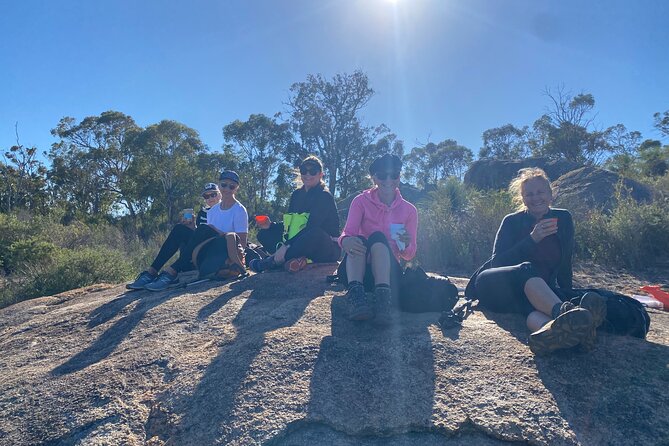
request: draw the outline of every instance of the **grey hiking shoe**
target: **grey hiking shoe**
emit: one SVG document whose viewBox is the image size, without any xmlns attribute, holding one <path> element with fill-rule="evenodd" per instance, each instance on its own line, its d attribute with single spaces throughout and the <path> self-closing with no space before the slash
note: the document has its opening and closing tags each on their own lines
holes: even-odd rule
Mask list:
<svg viewBox="0 0 669 446">
<path fill-rule="evenodd" d="M 555 350 L 573 347 L 579 344 L 582 340 L 593 327 L 593 321 L 592 316 L 589 311 L 582 308 L 574 308 L 561 314 L 555 319 L 549 322 L 540 329 L 530 335 L 529 340 L 529 346 L 532 352 L 536 355 L 540 355 L 549 353 Z"/>
<path fill-rule="evenodd" d="M 596 329 L 602 324 L 606 317 L 607 309 L 605 300 L 602 296 L 595 292 L 587 292 L 582 297 L 579 306 L 589 311 L 591 314 L 593 321 L 592 329 L 588 331 L 581 341 L 581 346 L 584 350 L 589 351 L 593 350 L 596 345 Z"/>
<path fill-rule="evenodd" d="M 369 305 L 364 288 L 361 284 L 352 286 L 347 292 L 346 296 L 349 308 L 349 319 L 359 321 L 372 319 L 374 316 L 373 308 Z"/>
<path fill-rule="evenodd" d="M 166 272 L 162 272 L 157 279 L 150 283 L 145 286 L 145 289 L 152 291 L 161 291 L 171 287 L 179 283 L 178 277 L 173 277 Z"/>
<path fill-rule="evenodd" d="M 140 290 L 145 289 L 145 286 L 154 281 L 158 277 L 151 274 L 147 271 L 142 271 L 137 277 L 134 282 L 127 284 L 125 288 L 132 290 Z"/>
<path fill-rule="evenodd" d="M 376 315 L 375 320 L 379 323 L 385 325 L 390 324 L 393 320 L 391 289 L 388 287 L 376 287 L 374 294 L 374 306 Z"/>
</svg>

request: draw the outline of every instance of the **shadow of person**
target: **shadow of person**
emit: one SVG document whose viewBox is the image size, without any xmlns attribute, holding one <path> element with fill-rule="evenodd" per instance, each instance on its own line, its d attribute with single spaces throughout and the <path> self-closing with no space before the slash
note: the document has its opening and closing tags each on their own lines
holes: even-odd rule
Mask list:
<svg viewBox="0 0 669 446">
<path fill-rule="evenodd" d="M 527 344 L 529 334 L 530 334 L 526 324 L 526 317 L 520 314 L 514 313 L 498 313 L 476 307 L 475 310 L 481 312 L 487 319 L 492 321 L 519 341 L 524 344 Z"/>
<path fill-rule="evenodd" d="M 395 312 L 394 322 L 388 326 L 380 326 L 373 322 L 357 322 L 348 320 L 344 296 L 336 296 L 332 299 L 331 308 L 332 320 L 331 335 L 323 338 L 310 383 L 310 398 L 308 406 L 308 421 L 327 425 L 350 436 L 387 436 L 414 430 L 429 430 L 434 402 L 435 375 L 432 342 L 427 326 L 437 321 L 438 313 L 411 314 Z"/>
<path fill-rule="evenodd" d="M 580 444 L 665 444 L 669 439 L 669 428 L 661 421 L 663 414 L 657 411 L 669 406 L 669 394 L 665 391 L 669 376 L 669 346 L 646 341 L 641 339 L 598 332 L 598 343 L 595 350 L 588 353 L 573 349 L 558 351 L 546 356 L 534 357 L 539 375 L 545 387 L 553 396 L 562 417 L 566 420 Z"/>
<path fill-rule="evenodd" d="M 171 292 L 151 293 L 145 292 L 140 295 L 136 293 L 127 293 L 103 305 L 91 313 L 91 319 L 88 324 L 89 329 L 95 327 L 111 319 L 132 302 L 141 298 L 138 303 L 127 315 L 122 317 L 100 335 L 94 343 L 52 370 L 51 374 L 55 376 L 64 375 L 81 370 L 107 357 L 139 323 L 148 311 L 180 294 Z"/>
<path fill-rule="evenodd" d="M 305 310 L 315 298 L 322 297 L 329 286 L 324 279 L 332 267 L 311 266 L 295 275 L 284 272 L 254 275 L 235 285 L 233 290 L 222 295 L 199 311 L 198 320 L 224 327 L 228 336 L 219 342 L 220 348 L 217 354 L 205 368 L 199 381 L 194 377 L 194 391 L 184 393 L 181 388 L 177 397 L 165 395 L 159 399 L 159 404 L 169 407 L 169 411 L 179 415 L 179 422 L 170 428 L 169 439 L 174 444 L 226 444 L 241 435 L 233 426 L 237 423 L 250 423 L 244 416 L 266 410 L 269 403 L 256 395 L 266 395 L 265 386 L 281 386 L 285 384 L 280 377 L 292 375 L 290 355 L 302 340 L 293 327 L 303 316 Z M 234 299 L 235 295 L 250 291 L 246 300 Z"/>
<path fill-rule="evenodd" d="M 125 293 L 93 310 L 89 315 L 88 328 L 94 328 L 112 319 L 126 307 L 143 296 L 142 291 L 131 291 Z"/>
</svg>

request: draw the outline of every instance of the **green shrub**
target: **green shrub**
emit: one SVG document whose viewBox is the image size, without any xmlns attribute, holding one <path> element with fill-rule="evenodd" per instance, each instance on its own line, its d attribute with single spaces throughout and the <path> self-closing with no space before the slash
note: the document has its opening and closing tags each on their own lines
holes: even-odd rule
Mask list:
<svg viewBox="0 0 669 446">
<path fill-rule="evenodd" d="M 15 297 L 17 301 L 42 296 L 46 296 L 81 287 L 103 282 L 116 283 L 127 279 L 133 272 L 129 262 L 121 252 L 105 248 L 86 248 L 79 250 L 62 249 L 48 262 L 30 266 L 25 269 L 22 274 L 24 278 Z"/>
<path fill-rule="evenodd" d="M 609 216 L 600 212 L 592 212 L 580 221 L 576 219 L 577 254 L 585 258 L 590 258 L 597 262 L 606 264 L 631 268 L 640 268 L 654 265 L 669 258 L 669 215 L 667 202 L 660 201 L 649 204 L 639 204 L 631 199 L 621 199 Z"/>
<path fill-rule="evenodd" d="M 508 192 L 482 192 L 466 189 L 461 183 L 455 184 L 451 183 L 438 187 L 425 202 L 419 204 L 418 259 L 426 268 L 440 270 L 453 269 L 459 272 L 473 270 L 490 257 L 495 235 L 499 225 L 504 216 L 513 210 Z"/>
</svg>

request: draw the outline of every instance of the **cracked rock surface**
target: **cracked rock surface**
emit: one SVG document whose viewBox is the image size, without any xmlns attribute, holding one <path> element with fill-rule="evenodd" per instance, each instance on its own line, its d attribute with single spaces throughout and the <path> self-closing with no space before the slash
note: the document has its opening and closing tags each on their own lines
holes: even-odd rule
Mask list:
<svg viewBox="0 0 669 446">
<path fill-rule="evenodd" d="M 489 445 L 510 444 L 555 445 L 612 445 L 669 444 L 666 410 L 669 405 L 669 313 L 654 311 L 648 340 L 601 334 L 594 353 L 564 352 L 547 357 L 534 357 L 527 346 L 525 322 L 521 316 L 474 312 L 459 329 L 442 330 L 436 325 L 439 313 L 397 314 L 398 322 L 390 327 L 347 321 L 343 287 L 327 285 L 324 277 L 334 269 L 334 265 L 312 265 L 294 276 L 284 272 L 258 274 L 233 283 L 212 282 L 161 292 L 126 292 L 123 286 L 102 286 L 28 301 L 0 310 L 0 445 L 255 445 Z"/>
</svg>

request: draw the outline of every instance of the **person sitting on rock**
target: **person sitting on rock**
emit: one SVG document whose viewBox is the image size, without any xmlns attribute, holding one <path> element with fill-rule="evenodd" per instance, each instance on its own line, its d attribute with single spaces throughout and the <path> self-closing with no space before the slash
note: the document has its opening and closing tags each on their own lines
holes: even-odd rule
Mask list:
<svg viewBox="0 0 669 446">
<path fill-rule="evenodd" d="M 530 332 L 529 345 L 534 354 L 544 354 L 560 349 L 573 347 L 580 344 L 587 351 L 595 347 L 596 329 L 604 320 L 606 313 L 606 302 L 596 293 L 583 294 L 578 307 L 567 301 L 563 302 L 559 296 L 568 297 L 572 288 L 572 257 L 574 242 L 574 227 L 571 214 L 567 210 L 551 208 L 553 196 L 549 179 L 542 169 L 534 167 L 520 170 L 518 176 L 511 181 L 509 190 L 518 206 L 518 211 L 505 216 L 497 232 L 491 259 L 474 273 L 465 291 L 466 296 L 478 299 L 480 307 L 495 312 L 524 314 Z"/>
<path fill-rule="evenodd" d="M 334 198 L 327 188 L 323 180 L 323 164 L 317 156 L 309 156 L 302 161 L 299 170 L 300 176 L 297 182 L 302 184 L 291 194 L 288 211 L 284 216 L 284 224 L 266 221 L 258 221 L 258 240 L 272 255 L 263 259 L 253 259 L 249 265 L 251 271 L 260 272 L 282 266 L 288 271 L 297 272 L 304 268 L 308 260 L 318 263 L 336 262 L 340 258 L 341 251 L 337 241 L 340 229 L 338 212 Z"/>
<path fill-rule="evenodd" d="M 351 203 L 345 227 L 339 239 L 340 244 L 345 253 L 338 270 L 339 279 L 347 285 L 346 299 L 349 307 L 349 318 L 353 320 L 368 320 L 375 317 L 378 322 L 385 324 L 391 321 L 393 303 L 391 287 L 397 291 L 402 272 L 399 259 L 410 260 L 416 255 L 417 211 L 412 204 L 402 198 L 399 187 L 402 162 L 396 155 L 386 154 L 373 161 L 368 169 L 374 186 L 355 197 Z M 365 291 L 374 291 L 374 301 L 370 304 Z"/>
<path fill-rule="evenodd" d="M 182 215 L 181 222 L 175 225 L 162 245 L 158 253 L 150 267 L 146 270 L 140 273 L 132 283 L 126 285 L 126 288 L 133 290 L 140 290 L 156 279 L 160 270 L 169 259 L 178 251 L 182 251 L 191 239 L 197 227 L 207 223 L 207 214 L 210 208 L 220 202 L 221 196 L 218 185 L 214 183 L 207 183 L 204 187 L 202 194 L 205 204 L 199 211 L 196 217 L 192 219 L 192 215 Z"/>
<path fill-rule="evenodd" d="M 239 187 L 239 177 L 237 173 L 226 169 L 220 176 L 220 202 L 209 209 L 207 213 L 207 224 L 198 226 L 177 260 L 170 266 L 163 270 L 154 281 L 145 285 L 144 288 L 151 291 L 160 291 L 178 283 L 177 273 L 184 271 L 193 270 L 192 258 L 193 250 L 201 243 L 209 238 L 228 233 L 236 233 L 239 237 L 241 246 L 245 247 L 247 243 L 248 227 L 248 215 L 245 207 L 236 199 L 235 194 Z"/>
</svg>

